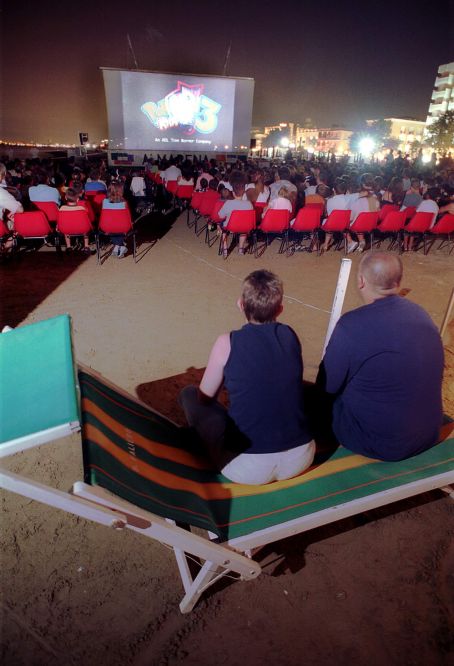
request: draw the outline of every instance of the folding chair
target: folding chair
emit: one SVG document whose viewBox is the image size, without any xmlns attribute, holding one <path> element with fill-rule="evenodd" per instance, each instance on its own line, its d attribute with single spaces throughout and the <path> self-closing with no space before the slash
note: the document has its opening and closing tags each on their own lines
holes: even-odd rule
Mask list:
<svg viewBox="0 0 454 666">
<path fill-rule="evenodd" d="M 194 191 L 191 197 L 190 203 L 187 209 L 187 225 L 189 228 L 195 225 L 195 220 L 198 214 L 198 209 L 200 205 L 201 200 L 204 193 L 199 191 Z M 190 213 L 191 209 L 193 211 L 194 217 L 192 222 L 190 224 Z"/>
<path fill-rule="evenodd" d="M 31 212 L 16 213 L 14 217 L 14 229 L 20 240 L 41 240 L 44 242 L 50 242 L 54 239 L 57 252 L 60 248 L 59 239 L 58 235 L 51 227 L 48 219 L 43 211 L 29 211 Z"/>
<path fill-rule="evenodd" d="M 0 470 L 0 487 L 118 530 L 128 528 L 173 548 L 185 593 L 180 605 L 182 613 L 189 612 L 207 588 L 224 576 L 234 574 L 238 580 L 251 580 L 261 573 L 261 566 L 251 558 L 251 549 L 378 507 L 438 488 L 454 495 L 448 484 L 454 483 L 454 423 L 446 423 L 440 431 L 440 443 L 422 454 L 401 462 L 385 463 L 362 457 L 339 447 L 334 453 L 322 452 L 309 470 L 294 478 L 259 486 L 236 485 L 215 471 L 184 442 L 184 430 L 94 373 L 81 367 L 78 374 L 81 399 L 79 408 L 72 356 L 69 318 L 65 315 L 0 334 L 0 360 L 8 378 L 8 392 L 4 392 L 2 406 L 8 417 L 0 422 L 0 458 L 78 432 L 81 423 L 84 481 L 75 482 L 71 494 L 5 470 Z M 201 559 L 198 575 L 192 575 L 187 561 L 196 557 Z M 208 532 L 206 537 L 190 532 L 191 526 Z M 175 523 L 188 525 L 189 529 L 184 529 Z"/>
<path fill-rule="evenodd" d="M 427 251 L 428 252 L 437 238 L 442 239 L 437 249 L 441 249 L 444 245 L 446 243 L 448 247 L 448 254 L 451 254 L 454 248 L 454 214 L 444 214 L 427 233 L 428 238 L 433 240 Z M 453 246 L 450 251 L 449 247 L 451 240 Z"/>
<path fill-rule="evenodd" d="M 318 255 L 320 252 L 320 241 L 318 233 L 320 229 L 321 211 L 319 206 L 316 205 L 312 207 L 304 207 L 299 210 L 297 214 L 294 222 L 289 229 L 289 235 L 291 236 L 296 235 L 294 246 L 296 243 L 300 234 L 302 238 L 309 236 L 310 240 L 309 248 L 313 245 L 314 239 L 315 241 Z"/>
<path fill-rule="evenodd" d="M 122 209 L 113 209 L 103 208 L 101 214 L 98 231 L 96 235 L 97 263 L 101 264 L 101 245 L 100 236 L 124 235 L 126 239 L 132 236 L 133 242 L 133 253 L 134 263 L 136 263 L 136 231 L 133 225 L 131 215 L 128 208 Z"/>
<path fill-rule="evenodd" d="M 350 220 L 351 214 L 351 210 L 335 210 L 330 213 L 328 217 L 322 225 L 322 230 L 326 233 L 338 233 L 342 234 L 344 243 L 344 254 L 347 255 L 347 242 L 346 231 L 349 231 Z"/>
<path fill-rule="evenodd" d="M 391 236 L 391 242 L 388 249 L 392 248 L 395 242 L 397 242 L 400 255 L 402 252 L 402 235 L 406 218 L 405 211 L 398 211 L 390 211 L 383 220 L 377 227 L 377 231 L 379 235 L 384 237 Z"/>
<path fill-rule="evenodd" d="M 60 210 L 57 219 L 57 232 L 69 237 L 70 239 L 84 237 L 93 232 L 93 228 L 89 218 L 88 211 L 84 210 L 64 211 Z"/>
<path fill-rule="evenodd" d="M 282 210 L 268 209 L 262 219 L 260 224 L 257 229 L 257 236 L 264 234 L 265 238 L 262 254 L 270 244 L 274 236 L 282 237 L 278 252 L 280 255 L 287 249 L 288 243 L 288 236 L 290 217 L 290 212 L 287 210 Z"/>
<path fill-rule="evenodd" d="M 223 255 L 223 244 L 224 234 L 232 234 L 232 240 L 225 257 L 226 259 L 237 238 L 242 235 L 245 235 L 252 238 L 252 242 L 251 251 L 256 255 L 256 246 L 257 242 L 256 235 L 256 228 L 255 213 L 254 208 L 250 210 L 234 210 L 231 214 L 228 223 L 223 227 L 221 237 L 220 235 L 219 255 Z"/>
<path fill-rule="evenodd" d="M 430 212 L 416 212 L 410 221 L 404 228 L 404 234 L 417 237 L 419 240 L 422 236 L 423 242 L 423 251 L 425 256 L 427 254 L 426 247 L 426 237 L 433 220 L 434 214 Z"/>
<path fill-rule="evenodd" d="M 195 232 L 198 237 L 207 228 L 209 219 L 212 213 L 214 206 L 220 199 L 220 194 L 216 191 L 210 189 L 202 193 L 199 201 L 198 210 L 195 219 Z M 204 217 L 204 224 L 199 230 L 198 225 L 198 221 Z"/>
<path fill-rule="evenodd" d="M 371 249 L 373 249 L 374 231 L 377 226 L 379 214 L 378 212 L 361 212 L 350 226 L 349 231 L 358 234 L 366 234 L 366 233 L 370 235 L 370 243 Z"/>
</svg>

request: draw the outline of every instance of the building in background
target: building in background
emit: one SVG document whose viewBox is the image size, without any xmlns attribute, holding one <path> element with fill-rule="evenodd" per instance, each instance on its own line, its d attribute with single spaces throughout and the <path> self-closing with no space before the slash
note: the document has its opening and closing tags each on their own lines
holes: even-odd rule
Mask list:
<svg viewBox="0 0 454 666">
<path fill-rule="evenodd" d="M 413 153 L 412 144 L 416 144 L 419 150 L 423 141 L 426 123 L 412 118 L 385 118 L 385 121 L 390 122 L 390 126 L 389 139 L 392 141 L 390 147 L 394 148 L 406 154 Z"/>
<path fill-rule="evenodd" d="M 429 107 L 426 122 L 426 127 L 438 120 L 446 111 L 454 111 L 454 62 L 439 66 Z"/>
</svg>

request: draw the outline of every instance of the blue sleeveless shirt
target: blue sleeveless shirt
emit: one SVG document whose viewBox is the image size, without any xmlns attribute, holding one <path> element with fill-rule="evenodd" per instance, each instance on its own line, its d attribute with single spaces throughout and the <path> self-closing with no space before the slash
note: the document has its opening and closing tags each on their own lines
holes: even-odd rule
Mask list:
<svg viewBox="0 0 454 666">
<path fill-rule="evenodd" d="M 303 366 L 300 342 L 295 333 L 289 326 L 275 322 L 260 324 L 246 324 L 241 329 L 230 334 L 231 351 L 224 369 L 224 381 L 230 400 L 229 415 L 251 445 L 244 453 L 271 453 L 283 451 L 308 443 L 312 438 L 308 428 L 303 406 Z"/>
</svg>

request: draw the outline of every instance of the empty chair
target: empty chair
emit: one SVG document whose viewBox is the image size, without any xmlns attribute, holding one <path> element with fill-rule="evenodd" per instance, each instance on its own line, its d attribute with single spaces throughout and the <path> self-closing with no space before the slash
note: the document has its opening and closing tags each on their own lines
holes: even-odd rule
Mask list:
<svg viewBox="0 0 454 666">
<path fill-rule="evenodd" d="M 233 210 L 228 221 L 223 228 L 223 232 L 220 239 L 219 254 L 222 254 L 226 259 L 230 249 L 234 244 L 238 237 L 245 237 L 252 236 L 252 251 L 255 251 L 256 245 L 256 228 L 255 213 L 254 209 L 249 210 Z M 227 245 L 227 235 L 232 233 L 232 240 L 229 248 Z"/>
<path fill-rule="evenodd" d="M 16 213 L 14 217 L 14 230 L 20 239 L 29 240 L 36 240 L 49 241 L 57 236 L 50 226 L 49 221 L 44 212 L 40 211 L 30 211 L 32 212 Z M 57 249 L 59 249 L 59 242 L 55 243 Z"/>
<path fill-rule="evenodd" d="M 300 209 L 292 225 L 290 226 L 289 233 L 297 239 L 299 235 L 303 238 L 309 236 L 310 240 L 309 249 L 315 240 L 318 253 L 320 246 L 318 230 L 320 229 L 321 211 L 320 206 L 315 205 L 310 207 L 306 206 Z"/>
<path fill-rule="evenodd" d="M 133 240 L 133 253 L 134 261 L 136 261 L 136 234 L 133 226 L 130 212 L 128 208 L 120 209 L 114 209 L 104 208 L 101 213 L 98 232 L 96 236 L 97 261 L 99 265 L 101 260 L 100 249 L 100 236 L 118 237 L 122 236 L 126 239 L 132 236 Z"/>
<path fill-rule="evenodd" d="M 454 247 L 454 214 L 444 214 L 426 234 L 432 242 L 427 251 L 429 251 L 436 239 L 442 239 L 438 249 L 441 249 L 446 242 L 448 246 L 448 251 L 450 255 Z M 449 246 L 452 240 L 453 247 L 449 251 Z"/>
<path fill-rule="evenodd" d="M 405 238 L 404 239 L 404 251 L 412 250 L 413 244 L 414 237 L 423 239 L 424 255 L 426 254 L 426 235 L 431 226 L 435 214 L 431 212 L 416 212 L 404 229 Z"/>
<path fill-rule="evenodd" d="M 90 253 L 89 242 L 89 235 L 93 230 L 87 210 L 60 210 L 58 215 L 57 224 L 57 231 L 65 236 L 66 244 L 67 249 L 71 248 L 71 239 L 76 238 L 83 237 L 84 241 L 84 250 L 86 253 Z"/>
<path fill-rule="evenodd" d="M 290 218 L 290 213 L 288 210 L 268 209 L 265 213 L 258 230 L 260 234 L 265 234 L 265 244 L 263 249 L 265 250 L 270 243 L 270 236 L 274 236 L 276 235 L 281 237 L 281 243 L 279 247 L 278 253 L 282 253 L 288 244 L 288 233 Z"/>
<path fill-rule="evenodd" d="M 346 233 L 349 229 L 351 213 L 351 210 L 334 210 L 322 224 L 322 228 L 326 235 L 324 243 L 320 251 L 325 251 L 329 249 L 333 232 L 334 233 L 340 233 L 343 235 L 344 245 L 344 252 L 347 253 L 347 240 Z"/>
<path fill-rule="evenodd" d="M 399 249 L 399 254 L 402 250 L 402 244 L 401 239 L 406 218 L 405 211 L 394 210 L 388 213 L 381 223 L 378 224 L 377 228 L 377 232 L 384 237 L 391 236 L 391 243 L 388 249 L 391 249 L 395 241 L 397 241 Z"/>
</svg>

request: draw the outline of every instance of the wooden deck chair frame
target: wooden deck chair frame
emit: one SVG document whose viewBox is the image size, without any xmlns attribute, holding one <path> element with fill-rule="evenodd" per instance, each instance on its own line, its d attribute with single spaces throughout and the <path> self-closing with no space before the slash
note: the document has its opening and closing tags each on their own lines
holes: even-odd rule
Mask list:
<svg viewBox="0 0 454 666">
<path fill-rule="evenodd" d="M 337 504 L 311 514 L 279 523 L 265 529 L 260 529 L 221 543 L 213 538 L 207 539 L 181 528 L 173 522 L 138 507 L 99 487 L 80 482 L 74 484 L 72 493 L 66 493 L 0 468 L 0 487 L 104 525 L 119 529 L 128 528 L 171 547 L 174 551 L 185 593 L 179 609 L 184 613 L 189 612 L 203 593 L 221 577 L 233 574 L 242 581 L 256 578 L 261 572 L 261 566 L 251 558 L 251 549 L 366 511 L 425 492 L 440 488 L 447 492 L 454 500 L 454 490 L 448 485 L 454 483 L 454 465 L 448 471 L 430 476 L 355 500 Z M 45 429 L 28 437 L 15 438 L 0 446 L 0 457 L 47 442 L 79 429 L 79 422 L 72 420 L 65 422 L 66 415 L 61 423 L 51 429 Z M 338 281 L 328 333 L 334 328 L 334 319 L 342 307 L 341 298 L 346 286 Z M 199 572 L 194 578 L 190 571 L 188 560 L 195 557 L 203 561 Z M 351 261 L 344 259 L 341 274 L 348 279 Z M 69 326 L 69 318 L 66 318 L 65 326 Z"/>
</svg>

